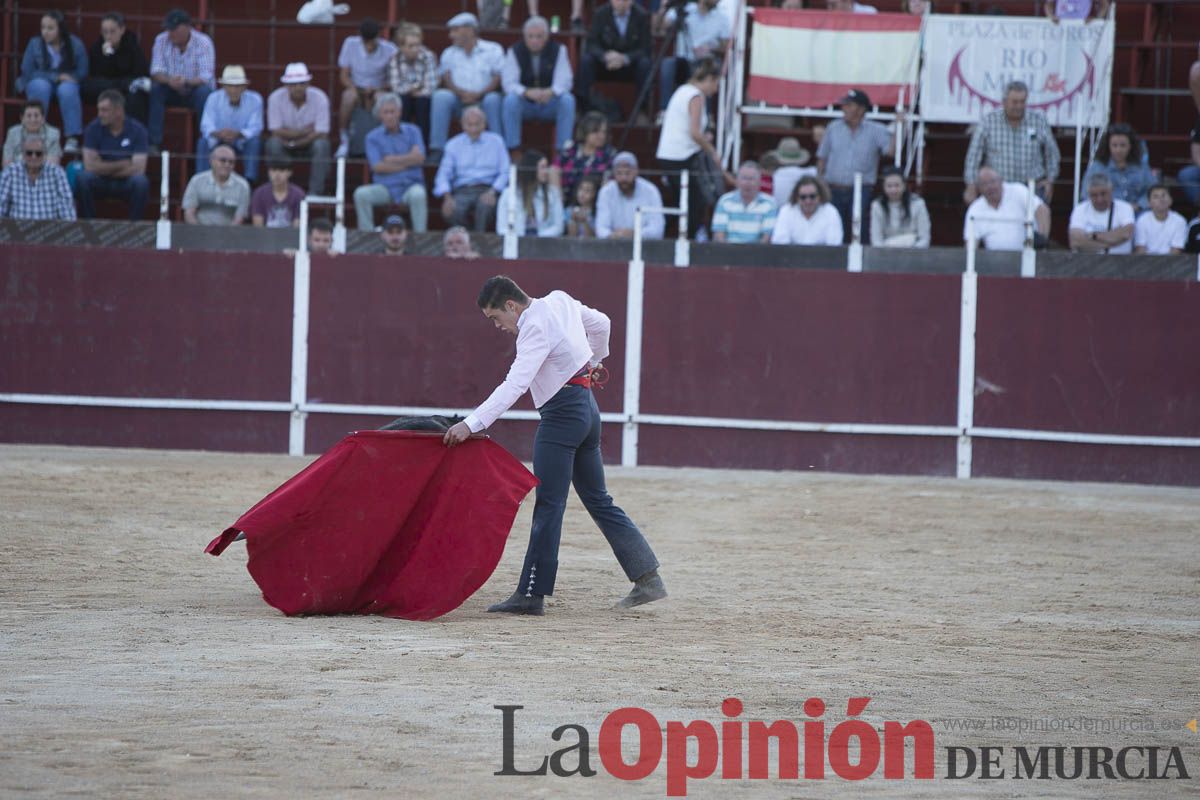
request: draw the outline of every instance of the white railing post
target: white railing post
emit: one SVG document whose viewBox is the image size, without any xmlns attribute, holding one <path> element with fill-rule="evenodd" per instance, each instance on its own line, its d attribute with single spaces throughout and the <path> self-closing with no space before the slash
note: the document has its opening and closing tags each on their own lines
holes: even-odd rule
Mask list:
<svg viewBox="0 0 1200 800">
<path fill-rule="evenodd" d="M 162 151 L 161 156 L 160 204 L 160 215 L 156 225 L 156 249 L 166 250 L 171 248 L 171 230 L 169 216 L 169 173 L 170 155 L 168 151 Z"/>
<path fill-rule="evenodd" d="M 682 170 L 680 177 L 679 223 L 679 230 L 675 245 L 674 260 L 674 267 L 686 267 L 690 265 L 690 242 L 688 238 L 689 188 L 689 174 L 687 170 Z"/>
<path fill-rule="evenodd" d="M 505 223 L 502 257 L 508 260 L 516 259 L 518 255 L 518 234 L 516 230 L 516 205 L 519 193 L 517 189 L 517 165 L 510 163 L 509 180 L 508 184 L 509 196 Z"/>
<path fill-rule="evenodd" d="M 1024 223 L 1025 229 L 1025 239 L 1022 251 L 1020 273 L 1022 277 L 1030 278 L 1035 276 L 1036 268 L 1035 236 L 1036 230 L 1034 222 L 1037 199 L 1035 192 L 1035 181 L 1031 178 L 1028 182 L 1028 196 Z"/>
<path fill-rule="evenodd" d="M 641 260 L 640 209 L 635 212 L 634 255 L 628 266 L 624 388 L 624 396 L 621 465 L 631 467 L 637 466 L 639 431 L 636 419 L 640 411 L 640 386 L 644 301 L 644 285 L 645 263 Z"/>
<path fill-rule="evenodd" d="M 305 451 L 306 413 L 303 408 L 307 402 L 307 372 L 310 284 L 310 254 L 303 246 L 294 255 L 294 281 L 291 382 L 290 399 L 292 406 L 290 421 L 288 451 L 290 455 L 303 455 Z M 301 219 L 305 220 L 307 213 L 306 203 L 301 204 Z M 302 246 L 307 238 L 302 227 L 301 232 Z"/>
<path fill-rule="evenodd" d="M 347 251 L 346 243 L 347 231 L 344 222 L 345 173 L 346 159 L 343 157 L 338 159 L 337 170 L 335 213 L 335 223 L 333 233 L 333 249 L 343 253 Z"/>
<path fill-rule="evenodd" d="M 861 222 L 862 172 L 855 172 L 854 177 L 853 195 L 851 215 L 851 240 L 848 247 L 847 258 L 847 268 L 849 272 L 862 272 L 863 256 L 863 247 L 861 239 Z"/>
<path fill-rule="evenodd" d="M 975 241 L 974 218 L 969 216 L 967 220 L 967 232 L 968 246 L 967 265 L 962 277 L 960 303 L 960 336 L 957 409 L 956 477 L 961 479 L 970 478 L 972 473 L 972 442 L 970 432 L 973 425 L 973 406 L 974 402 L 977 286 L 977 274 L 975 270 Z"/>
<path fill-rule="evenodd" d="M 300 215 L 299 238 L 297 252 L 307 253 L 307 239 L 309 223 L 309 202 L 308 198 L 303 198 L 300 204 Z"/>
</svg>

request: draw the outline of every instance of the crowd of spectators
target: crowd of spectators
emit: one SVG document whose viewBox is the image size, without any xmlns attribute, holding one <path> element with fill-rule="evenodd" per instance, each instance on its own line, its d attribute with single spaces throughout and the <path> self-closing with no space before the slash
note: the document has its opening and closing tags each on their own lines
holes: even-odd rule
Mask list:
<svg viewBox="0 0 1200 800">
<path fill-rule="evenodd" d="M 16 88 L 27 97 L 20 123 L 6 131 L 0 180 L 0 216 L 53 220 L 95 217 L 97 201 L 111 197 L 125 204 L 131 220 L 143 219 L 149 192 L 146 163 L 163 146 L 165 109 L 180 106 L 193 112 L 196 164 L 180 203 L 186 223 L 296 227 L 303 198 L 326 193 L 333 159 L 361 153 L 371 178 L 352 192 L 358 227 L 395 242 L 429 229 L 430 193 L 453 236 L 446 251 L 471 253 L 468 231 L 571 238 L 630 238 L 638 208 L 658 209 L 678 199 L 683 173 L 688 174 L 688 238 L 739 244 L 839 245 L 854 241 L 886 247 L 927 248 L 933 239 L 929 209 L 893 162 L 895 132 L 869 117 L 871 98 L 857 87 L 841 98 L 841 117 L 812 128 L 815 156 L 790 135 L 731 174 L 721 171 L 714 143 L 713 101 L 733 23 L 724 0 L 643 5 L 627 0 L 599 4 L 584 27 L 582 2 L 572 8 L 572 29 L 584 31 L 576 75 L 566 46 L 532 0 L 519 39 L 508 49 L 483 37 L 478 16 L 463 12 L 447 20 L 449 44 L 436 55 L 417 26 L 401 22 L 389 40 L 376 20 L 365 19 L 338 51 L 337 131 L 332 128 L 334 107 L 304 62 L 287 63 L 265 101 L 241 64 L 219 64 L 216 45 L 183 10 L 170 10 L 147 55 L 120 13 L 104 14 L 93 46 L 87 48 L 59 11 L 48 11 L 25 49 Z M 1015 80 L 1005 90 L 1003 105 L 974 126 L 964 164 L 964 233 L 986 249 L 1015 250 L 1027 246 L 1026 217 L 1032 217 L 1036 245 L 1049 241 L 1050 208 L 1062 158 L 1046 115 L 1027 106 L 1029 88 Z M 1085 171 L 1083 191 L 1068 221 L 1070 248 L 1088 253 L 1179 252 L 1190 245 L 1188 224 L 1172 208 L 1172 193 L 1132 126 L 1116 124 L 1107 129 Z M 656 166 L 662 179 L 642 177 L 635 153 L 614 151 L 609 134 L 612 102 L 595 90 L 599 81 L 633 81 L 640 90 L 658 87 Z M 1192 134 L 1192 164 L 1178 175 L 1189 203 L 1200 206 L 1200 120 Z M 1053 19 L 1105 15 L 1108 4 L 1060 0 L 1044 7 Z M 523 128 L 532 121 L 554 124 L 553 151 L 524 148 Z M 643 237 L 662 238 L 667 228 L 662 212 L 648 209 L 640 216 Z M 674 37 L 657 75 L 651 75 L 653 37 Z M 874 8 L 845 0 L 829 0 L 829 9 L 874 14 Z M 96 103 L 96 118 L 84 126 L 83 103 Z M 61 129 L 46 121 L 51 104 L 58 105 Z M 308 176 L 307 191 L 292 181 L 298 166 Z M 853 209 L 855 176 L 861 176 L 860 208 Z M 907 10 L 923 14 L 928 4 L 911 1 Z"/>
</svg>

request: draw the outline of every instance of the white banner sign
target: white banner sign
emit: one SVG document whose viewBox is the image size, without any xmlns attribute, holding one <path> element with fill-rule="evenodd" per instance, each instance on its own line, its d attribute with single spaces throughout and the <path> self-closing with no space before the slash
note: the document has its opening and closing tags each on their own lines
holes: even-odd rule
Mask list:
<svg viewBox="0 0 1200 800">
<path fill-rule="evenodd" d="M 1054 22 L 1044 18 L 952 15 L 928 15 L 925 24 L 920 109 L 926 121 L 971 123 L 1002 104 L 1004 88 L 1011 81 L 1021 81 L 1030 88 L 1027 107 L 1043 111 L 1053 126 L 1101 127 L 1108 123 L 1114 46 L 1114 24 L 1102 20 Z"/>
</svg>

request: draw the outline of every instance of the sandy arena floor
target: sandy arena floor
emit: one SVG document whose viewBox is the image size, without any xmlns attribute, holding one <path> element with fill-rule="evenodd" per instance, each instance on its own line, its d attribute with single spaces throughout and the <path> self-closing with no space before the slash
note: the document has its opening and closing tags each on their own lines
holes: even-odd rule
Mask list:
<svg viewBox="0 0 1200 800">
<path fill-rule="evenodd" d="M 662 469 L 610 470 L 612 493 L 646 531 L 662 560 L 671 598 L 633 614 L 607 609 L 628 587 L 605 543 L 574 498 L 565 524 L 558 592 L 543 618 L 496 618 L 483 608 L 510 593 L 527 539 L 530 503 L 525 503 L 497 574 L 465 607 L 431 624 L 376 618 L 285 618 L 260 599 L 239 544 L 218 560 L 201 552 L 207 541 L 303 464 L 284 456 L 0 446 L 0 797 L 200 798 L 251 797 L 664 797 L 665 758 L 651 778 L 630 784 L 606 774 L 596 750 L 604 716 L 622 706 L 639 706 L 666 720 L 722 722 L 721 700 L 734 695 L 746 704 L 742 719 L 805 721 L 804 699 L 824 698 L 828 734 L 843 717 L 848 696 L 871 696 L 866 721 L 928 719 L 936 730 L 936 780 L 847 780 L 692 780 L 690 797 L 1180 797 L 1200 791 L 1200 735 L 1179 727 L 1199 714 L 1200 496 L 1196 491 L 1147 487 Z M 1190 781 L 945 780 L 947 746 L 1062 744 L 1181 747 Z M 517 704 L 515 766 L 526 770 L 576 739 L 551 740 L 555 727 L 574 722 L 589 730 L 593 777 L 501 777 L 502 726 L 497 704 Z M 1043 729 L 1020 732 L 993 717 L 1021 718 Z M 1058 730 L 1095 718 L 1109 731 Z"/>
</svg>

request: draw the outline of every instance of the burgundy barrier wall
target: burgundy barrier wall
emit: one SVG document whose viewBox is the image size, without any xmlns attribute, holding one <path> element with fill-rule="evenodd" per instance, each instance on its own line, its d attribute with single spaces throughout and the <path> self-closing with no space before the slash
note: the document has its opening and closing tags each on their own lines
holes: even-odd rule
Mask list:
<svg viewBox="0 0 1200 800">
<path fill-rule="evenodd" d="M 641 411 L 649 414 L 949 426 L 956 422 L 959 282 L 958 277 L 727 268 L 649 267 L 646 276 Z M 283 257 L 9 245 L 0 249 L 0 392 L 287 401 L 290 386 L 292 263 Z M 977 372 L 991 388 L 976 398 L 977 426 L 1200 437 L 1200 291 L 1194 283 L 980 278 Z M 535 296 L 561 287 L 606 312 L 613 320 L 611 383 L 596 395 L 603 411 L 622 411 L 627 267 L 623 264 L 523 261 L 454 262 L 438 258 L 313 258 L 308 397 L 316 403 L 472 407 L 504 377 L 514 340 L 494 328 L 475 307 L 477 289 L 488 275 L 507 271 Z M 645 424 L 640 427 L 640 463 L 952 475 L 955 462 L 954 438 L 748 431 Z M 287 413 L 143 410 L 0 404 L 0 441 L 274 451 L 287 449 Z M 975 439 L 974 469 L 980 475 L 1200 484 L 1199 450 Z M 321 451 L 350 430 L 379 426 L 384 417 L 315 413 L 308 416 L 307 449 Z M 530 457 L 533 422 L 509 421 L 496 424 L 492 434 L 522 458 Z M 606 426 L 606 459 L 619 461 L 621 425 Z"/>
</svg>

